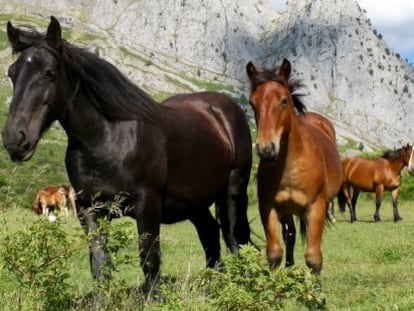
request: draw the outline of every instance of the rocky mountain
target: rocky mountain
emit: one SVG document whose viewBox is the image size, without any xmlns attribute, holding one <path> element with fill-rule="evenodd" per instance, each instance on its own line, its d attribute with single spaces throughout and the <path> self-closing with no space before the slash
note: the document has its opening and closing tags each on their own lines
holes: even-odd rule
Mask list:
<svg viewBox="0 0 414 311">
<path fill-rule="evenodd" d="M 274 32 L 267 38 L 265 46 L 270 48 L 267 58 L 271 63 L 272 47 L 278 58 L 285 56 L 294 60 L 297 75 L 306 83 L 308 95 L 305 99 L 313 109 L 323 112 L 334 119 L 340 134 L 346 132 L 352 133 L 376 145 L 392 147 L 413 141 L 414 132 L 413 77 L 413 68 L 385 43 L 381 35 L 372 26 L 364 11 L 354 0 L 320 0 L 304 1 L 289 1 L 286 11 L 282 13 Z"/>
<path fill-rule="evenodd" d="M 73 43 L 83 45 L 100 53 L 102 57 L 117 65 L 135 82 L 159 99 L 178 92 L 190 92 L 207 89 L 225 92 L 245 102 L 250 90 L 244 68 L 250 60 L 260 67 L 272 67 L 280 63 L 283 58 L 288 58 L 292 63 L 296 78 L 301 78 L 306 86 L 302 92 L 308 95 L 303 98 L 309 110 L 319 111 L 333 120 L 338 132 L 339 143 L 350 148 L 397 147 L 404 143 L 413 141 L 414 131 L 414 107 L 411 101 L 414 77 L 413 68 L 385 43 L 381 35 L 372 26 L 363 9 L 353 0 L 289 0 L 284 12 L 277 12 L 267 0 L 202 0 L 198 1 L 180 0 L 61 0 L 4 0 L 0 21 L 2 27 L 8 19 L 16 23 L 29 22 L 43 28 L 47 25 L 50 15 L 56 16 L 65 27 L 64 37 Z"/>
</svg>

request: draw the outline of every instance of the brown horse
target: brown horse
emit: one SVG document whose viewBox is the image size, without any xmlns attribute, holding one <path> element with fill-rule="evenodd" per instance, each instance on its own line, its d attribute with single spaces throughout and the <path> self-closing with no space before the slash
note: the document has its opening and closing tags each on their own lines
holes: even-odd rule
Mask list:
<svg viewBox="0 0 414 311">
<path fill-rule="evenodd" d="M 385 191 L 391 191 L 394 217 L 395 222 L 402 220 L 398 210 L 398 204 L 397 200 L 401 181 L 401 172 L 404 167 L 408 166 L 409 174 L 414 175 L 413 160 L 413 148 L 409 144 L 397 150 L 387 150 L 381 157 L 374 159 L 369 159 L 358 157 L 353 157 L 347 158 L 342 161 L 343 171 L 343 180 L 341 189 L 338 195 L 338 202 L 341 212 L 345 211 L 345 204 L 348 204 L 351 216 L 351 223 L 357 220 L 355 208 L 358 197 L 361 191 L 366 192 L 375 192 L 376 196 L 376 211 L 374 215 L 375 222 L 381 221 L 380 214 L 380 208 L 383 196 Z M 352 200 L 350 192 L 352 188 Z"/>
<path fill-rule="evenodd" d="M 256 145 L 260 160 L 258 171 L 258 186 L 259 208 L 267 240 L 267 257 L 272 268 L 279 267 L 284 253 L 280 243 L 280 234 L 279 221 L 282 225 L 283 235 L 286 245 L 286 266 L 294 264 L 293 251 L 295 240 L 295 231 L 293 219 L 293 215 L 297 215 L 300 219 L 302 235 L 306 234 L 307 244 L 305 255 L 306 263 L 314 273 L 319 274 L 322 267 L 321 239 L 327 212 L 328 204 L 336 195 L 340 187 L 342 178 L 341 164 L 335 141 L 335 131 L 329 120 L 317 113 L 306 113 L 306 108 L 300 100 L 293 92 L 300 84 L 290 79 L 291 67 L 290 62 L 285 59 L 280 67 L 274 70 L 268 70 L 258 71 L 251 62 L 247 66 L 247 71 L 251 84 L 251 92 L 250 101 L 254 111 L 258 130 Z"/>
<path fill-rule="evenodd" d="M 49 216 L 49 209 L 52 208 L 58 207 L 61 213 L 68 217 L 67 200 L 70 201 L 75 217 L 77 217 L 76 207 L 75 203 L 76 195 L 74 190 L 72 186 L 64 184 L 59 186 L 48 186 L 38 191 L 38 192 L 33 203 L 33 207 L 37 214 L 45 216 Z"/>
</svg>

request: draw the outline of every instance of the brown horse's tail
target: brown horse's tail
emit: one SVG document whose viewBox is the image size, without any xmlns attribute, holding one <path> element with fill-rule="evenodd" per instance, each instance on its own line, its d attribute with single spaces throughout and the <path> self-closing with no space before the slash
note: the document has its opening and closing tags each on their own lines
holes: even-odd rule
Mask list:
<svg viewBox="0 0 414 311">
<path fill-rule="evenodd" d="M 338 199 L 338 204 L 340 212 L 343 213 L 346 211 L 346 206 L 347 200 L 344 192 L 343 187 L 340 187 L 337 197 Z"/>
</svg>

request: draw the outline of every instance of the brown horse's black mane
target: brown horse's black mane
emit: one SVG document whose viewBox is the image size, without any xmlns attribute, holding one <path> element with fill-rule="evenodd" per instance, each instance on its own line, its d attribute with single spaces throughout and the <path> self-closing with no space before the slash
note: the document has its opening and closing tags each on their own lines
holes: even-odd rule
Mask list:
<svg viewBox="0 0 414 311">
<path fill-rule="evenodd" d="M 113 65 L 101 58 L 99 56 L 84 49 L 73 45 L 63 39 L 61 41 L 61 49 L 58 50 L 50 46 L 46 40 L 46 34 L 37 32 L 33 27 L 25 27 L 25 30 L 19 29 L 19 45 L 14 48 L 13 53 L 18 53 L 30 47 L 44 48 L 63 64 L 68 75 L 69 82 L 75 90 L 82 91 L 97 110 L 106 118 L 110 120 L 134 120 L 141 117 L 145 117 L 150 120 L 159 120 L 162 114 L 162 107 L 155 102 L 149 95 L 134 84 Z"/>
<path fill-rule="evenodd" d="M 381 157 L 389 160 L 394 161 L 399 160 L 402 155 L 403 148 L 398 148 L 400 149 L 392 150 L 390 149 L 385 151 Z"/>
<path fill-rule="evenodd" d="M 259 72 L 251 81 L 252 93 L 260 85 L 266 82 L 270 81 L 274 81 L 279 83 L 283 85 L 288 88 L 291 94 L 295 108 L 300 115 L 305 114 L 307 110 L 304 104 L 301 99 L 302 94 L 295 94 L 295 91 L 299 88 L 304 86 L 300 80 L 290 79 L 286 81 L 280 77 L 277 73 L 277 69 L 273 70 L 269 70 L 265 69 L 265 70 Z"/>
</svg>

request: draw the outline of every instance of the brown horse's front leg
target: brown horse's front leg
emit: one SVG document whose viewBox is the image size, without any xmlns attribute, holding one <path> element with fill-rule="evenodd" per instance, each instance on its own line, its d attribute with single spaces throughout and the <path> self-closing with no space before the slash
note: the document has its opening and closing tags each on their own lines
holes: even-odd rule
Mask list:
<svg viewBox="0 0 414 311">
<path fill-rule="evenodd" d="M 322 236 L 326 214 L 326 200 L 319 199 L 309 207 L 309 211 L 307 214 L 305 222 L 307 225 L 307 230 L 306 234 L 307 240 L 307 247 L 305 253 L 305 258 L 307 266 L 311 269 L 313 274 L 320 274 L 322 267 L 322 259 L 321 244 Z"/>
<path fill-rule="evenodd" d="M 397 222 L 402 220 L 402 218 L 399 213 L 398 206 L 398 202 L 399 188 L 396 188 L 391 192 L 392 196 L 393 211 L 394 217 L 394 222 Z"/>
<path fill-rule="evenodd" d="M 355 187 L 354 187 L 352 192 L 352 197 L 350 209 L 351 209 L 351 222 L 353 222 L 357 221 L 356 210 L 356 206 L 360 192 L 360 189 Z"/>
<path fill-rule="evenodd" d="M 260 211 L 262 222 L 264 229 L 266 237 L 267 245 L 266 249 L 267 251 L 267 256 L 269 264 L 272 269 L 275 269 L 279 267 L 281 263 L 283 254 L 283 249 L 280 244 L 280 227 L 279 218 L 276 209 L 272 207 L 266 206 L 260 206 Z"/>
<path fill-rule="evenodd" d="M 384 186 L 381 185 L 377 187 L 375 193 L 376 191 L 376 210 L 374 216 L 374 221 L 377 222 L 381 221 L 380 214 L 380 209 L 383 195 L 384 191 Z"/>
</svg>

